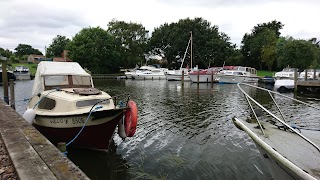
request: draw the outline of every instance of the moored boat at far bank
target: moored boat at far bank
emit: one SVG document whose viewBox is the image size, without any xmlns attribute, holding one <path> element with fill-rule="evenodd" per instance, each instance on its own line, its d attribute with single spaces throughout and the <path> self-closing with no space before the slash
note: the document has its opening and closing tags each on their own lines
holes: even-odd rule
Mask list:
<svg viewBox="0 0 320 180">
<path fill-rule="evenodd" d="M 220 83 L 234 84 L 239 83 L 257 83 L 259 79 L 259 78 L 257 75 L 257 71 L 255 68 L 249 67 L 235 66 L 234 68 L 229 70 L 225 70 L 220 73 L 217 78 L 217 81 Z"/>
</svg>

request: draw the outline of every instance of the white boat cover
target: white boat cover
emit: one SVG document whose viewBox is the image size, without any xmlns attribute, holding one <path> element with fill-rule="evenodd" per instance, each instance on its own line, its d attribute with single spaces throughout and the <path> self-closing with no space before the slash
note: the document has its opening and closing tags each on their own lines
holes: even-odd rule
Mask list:
<svg viewBox="0 0 320 180">
<path fill-rule="evenodd" d="M 37 69 L 34 80 L 34 83 L 32 91 L 32 96 L 36 95 L 38 93 L 43 91 L 44 89 L 43 81 L 42 77 L 44 76 L 51 75 L 51 76 L 56 75 L 65 75 L 84 76 L 90 76 L 88 77 L 92 76 L 84 70 L 77 62 L 59 62 L 47 61 L 43 61 L 38 64 Z"/>
</svg>

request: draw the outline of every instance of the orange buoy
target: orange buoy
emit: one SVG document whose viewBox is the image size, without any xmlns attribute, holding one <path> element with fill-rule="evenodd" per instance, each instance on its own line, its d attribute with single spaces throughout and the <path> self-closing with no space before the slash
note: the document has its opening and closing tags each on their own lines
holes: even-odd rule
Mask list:
<svg viewBox="0 0 320 180">
<path fill-rule="evenodd" d="M 128 103 L 128 108 L 125 113 L 125 123 L 124 121 L 125 128 L 125 133 L 127 137 L 131 137 L 135 134 L 137 123 L 138 112 L 136 104 L 134 101 L 130 100 Z"/>
</svg>

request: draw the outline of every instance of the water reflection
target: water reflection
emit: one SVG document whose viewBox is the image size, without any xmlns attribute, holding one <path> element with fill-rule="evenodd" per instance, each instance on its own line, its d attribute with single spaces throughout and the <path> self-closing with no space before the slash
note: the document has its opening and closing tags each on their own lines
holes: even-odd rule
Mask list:
<svg viewBox="0 0 320 180">
<path fill-rule="evenodd" d="M 185 81 L 183 85 L 179 82 L 161 80 L 153 81 L 121 80 L 94 80 L 96 88 L 106 91 L 112 96 L 117 96 L 119 100 L 126 100 L 128 95 L 137 103 L 139 120 L 136 135 L 123 141 L 116 133 L 114 139 L 114 150 L 108 153 L 77 149 L 68 149 L 68 157 L 86 173 L 91 179 L 193 179 L 272 179 L 264 163 L 262 158 L 251 139 L 244 132 L 237 129 L 230 120 L 234 117 L 250 117 L 250 109 L 244 97 L 235 84 L 198 84 Z M 19 90 L 24 89 L 22 93 L 31 95 L 32 82 L 25 84 L 18 82 Z M 266 104 L 273 104 L 257 91 L 248 89 L 249 91 L 259 97 Z M 26 102 L 20 106 L 25 109 Z"/>
<path fill-rule="evenodd" d="M 231 122 L 231 118 L 235 116 L 242 116 L 248 113 L 248 107 L 236 85 L 221 84 L 214 84 L 212 88 L 210 84 L 198 84 L 186 83 L 182 86 L 179 82 L 153 81 L 143 81 L 127 80 L 125 83 L 126 87 L 119 87 L 119 89 L 130 89 L 133 99 L 137 102 L 139 111 L 139 120 L 137 134 L 132 138 L 128 139 L 123 142 L 116 134 L 115 141 L 118 147 L 117 152 L 123 155 L 130 165 L 130 172 L 133 178 L 142 179 L 246 179 L 270 179 L 270 175 L 266 169 L 259 154 L 250 138 L 242 132 L 237 130 Z M 109 92 L 109 87 L 104 86 L 103 89 Z M 122 84 L 117 82 L 115 86 Z"/>
<path fill-rule="evenodd" d="M 109 152 L 100 152 L 89 150 L 84 149 L 72 148 L 73 147 L 68 148 L 68 152 L 67 157 L 71 160 L 83 171 L 90 177 L 90 179 L 96 180 L 101 179 L 130 179 L 130 175 L 128 171 L 129 167 L 126 160 L 122 158 L 122 156 L 116 153 L 116 146 L 113 144 L 109 150 Z"/>
</svg>

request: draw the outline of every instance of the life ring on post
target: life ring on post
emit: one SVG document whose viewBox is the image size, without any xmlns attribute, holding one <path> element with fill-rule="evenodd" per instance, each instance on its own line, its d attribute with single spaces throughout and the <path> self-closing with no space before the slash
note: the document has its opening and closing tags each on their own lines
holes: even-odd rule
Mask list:
<svg viewBox="0 0 320 180">
<path fill-rule="evenodd" d="M 125 133 L 127 137 L 132 137 L 135 133 L 137 125 L 138 113 L 137 107 L 135 102 L 131 100 L 129 100 L 127 106 L 128 104 L 128 108 L 125 113 L 125 119 L 124 123 L 125 129 Z"/>
</svg>

